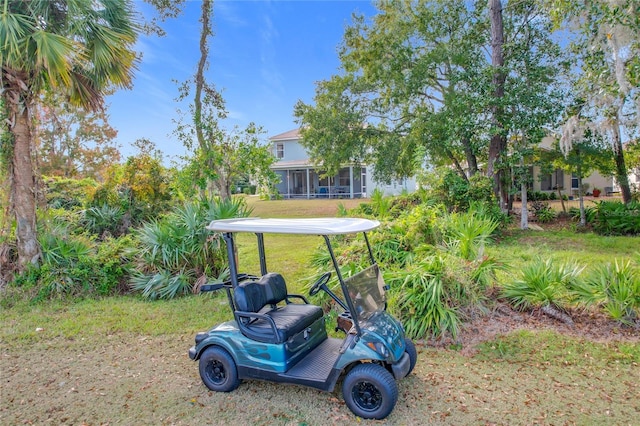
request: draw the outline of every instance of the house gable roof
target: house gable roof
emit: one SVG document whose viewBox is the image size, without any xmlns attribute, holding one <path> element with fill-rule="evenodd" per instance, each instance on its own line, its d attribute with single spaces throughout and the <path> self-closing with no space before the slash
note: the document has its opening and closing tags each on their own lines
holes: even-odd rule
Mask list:
<svg viewBox="0 0 640 426">
<path fill-rule="evenodd" d="M 286 132 L 270 137 L 269 140 L 274 141 L 296 140 L 301 138 L 300 131 L 299 127 L 296 129 L 290 130 Z"/>
</svg>

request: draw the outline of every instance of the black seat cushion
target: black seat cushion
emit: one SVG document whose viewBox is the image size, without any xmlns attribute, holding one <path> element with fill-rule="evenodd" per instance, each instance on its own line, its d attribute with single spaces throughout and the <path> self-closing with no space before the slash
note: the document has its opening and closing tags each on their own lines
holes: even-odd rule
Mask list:
<svg viewBox="0 0 640 426">
<path fill-rule="evenodd" d="M 233 293 L 237 309 L 238 322 L 243 333 L 248 337 L 261 342 L 283 342 L 298 333 L 309 327 L 323 315 L 322 309 L 318 306 L 307 304 L 300 304 L 288 303 L 282 306 L 275 306 L 280 302 L 287 299 L 287 291 L 284 279 L 280 274 L 274 273 L 265 274 L 259 281 L 247 281 L 239 284 Z M 274 321 L 277 331 L 275 337 L 271 323 L 268 319 L 242 315 L 242 312 L 255 313 L 268 316 Z"/>
<path fill-rule="evenodd" d="M 266 309 L 260 312 L 260 313 L 272 318 L 276 326 L 277 332 L 277 339 L 274 339 L 274 332 L 269 320 L 261 318 L 251 320 L 241 326 L 242 331 L 250 338 L 261 342 L 272 343 L 279 343 L 284 342 L 307 328 L 312 326 L 314 322 L 323 317 L 322 309 L 319 306 L 307 304 L 295 304 L 291 303 L 283 306 L 279 306 L 275 309 Z"/>
<path fill-rule="evenodd" d="M 287 295 L 286 285 L 284 279 L 280 274 L 274 273 L 265 274 L 259 281 L 245 281 L 239 284 L 234 293 L 236 305 L 239 311 L 254 312 L 258 312 L 266 305 L 275 305 L 286 299 Z"/>
</svg>

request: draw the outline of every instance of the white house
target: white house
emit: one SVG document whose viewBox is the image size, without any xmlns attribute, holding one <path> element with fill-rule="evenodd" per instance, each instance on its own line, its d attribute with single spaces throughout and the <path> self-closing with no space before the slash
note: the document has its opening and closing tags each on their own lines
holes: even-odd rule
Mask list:
<svg viewBox="0 0 640 426">
<path fill-rule="evenodd" d="M 276 187 L 282 196 L 286 198 L 357 198 L 369 196 L 375 189 L 379 189 L 386 195 L 396 195 L 404 191 L 413 192 L 416 188 L 416 182 L 414 178 L 397 181 L 387 184 L 373 180 L 371 167 L 364 165 L 344 165 L 335 176 L 323 177 L 324 172 L 313 165 L 306 150 L 300 143 L 301 136 L 299 128 L 269 138 L 272 143 L 273 153 L 277 160 L 271 167 L 280 177 L 281 181 Z"/>
</svg>

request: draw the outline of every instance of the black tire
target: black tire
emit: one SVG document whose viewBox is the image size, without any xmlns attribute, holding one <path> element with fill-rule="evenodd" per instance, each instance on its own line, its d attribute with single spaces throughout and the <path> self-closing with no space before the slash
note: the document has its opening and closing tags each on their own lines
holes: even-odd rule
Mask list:
<svg viewBox="0 0 640 426">
<path fill-rule="evenodd" d="M 202 381 L 209 389 L 219 392 L 230 392 L 236 389 L 239 385 L 241 381 L 238 377 L 237 368 L 235 362 L 230 354 L 223 348 L 216 346 L 210 346 L 204 350 L 199 361 L 199 370 Z"/>
<path fill-rule="evenodd" d="M 347 406 L 354 414 L 362 418 L 369 419 L 384 419 L 391 413 L 395 406 L 398 396 L 398 392 L 397 385 L 391 373 L 381 366 L 377 364 L 366 363 L 368 364 L 361 364 L 353 368 L 346 376 L 343 383 L 343 396 Z"/>
<path fill-rule="evenodd" d="M 405 352 L 408 353 L 410 360 L 410 367 L 407 376 L 412 372 L 417 362 L 418 355 L 417 352 L 416 348 L 414 344 L 410 339 L 405 337 Z"/>
</svg>

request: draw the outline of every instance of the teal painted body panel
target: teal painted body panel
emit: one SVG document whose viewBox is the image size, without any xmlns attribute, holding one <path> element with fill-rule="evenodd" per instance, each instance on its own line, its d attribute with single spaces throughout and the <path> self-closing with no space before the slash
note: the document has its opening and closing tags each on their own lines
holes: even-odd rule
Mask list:
<svg viewBox="0 0 640 426">
<path fill-rule="evenodd" d="M 308 338 L 301 342 L 290 341 L 282 344 L 276 344 L 262 343 L 248 338 L 241 333 L 235 320 L 223 323 L 209 330 L 208 336 L 195 346 L 196 352 L 195 359 L 199 359 L 200 355 L 205 348 L 212 345 L 217 345 L 226 349 L 232 356 L 238 366 L 261 369 L 267 371 L 278 373 L 285 372 L 314 348 L 327 338 L 324 317 L 311 327 L 313 329 Z"/>
<path fill-rule="evenodd" d="M 403 355 L 405 351 L 404 330 L 400 322 L 386 311 L 381 311 L 370 317 L 367 321 L 361 322 L 360 326 L 363 332 L 362 341 L 383 342 L 387 347 L 390 353 L 389 362 L 393 363 L 399 360 Z"/>
<path fill-rule="evenodd" d="M 362 330 L 362 335 L 354 347 L 347 350 L 337 361 L 335 368 L 342 369 L 355 362 L 362 361 L 381 361 L 393 364 L 397 362 L 401 359 L 405 352 L 404 333 L 401 323 L 385 311 L 381 311 L 373 315 L 365 321 L 361 321 L 360 325 Z M 387 348 L 389 355 L 385 357 L 368 346 L 367 343 L 383 343 Z"/>
</svg>

